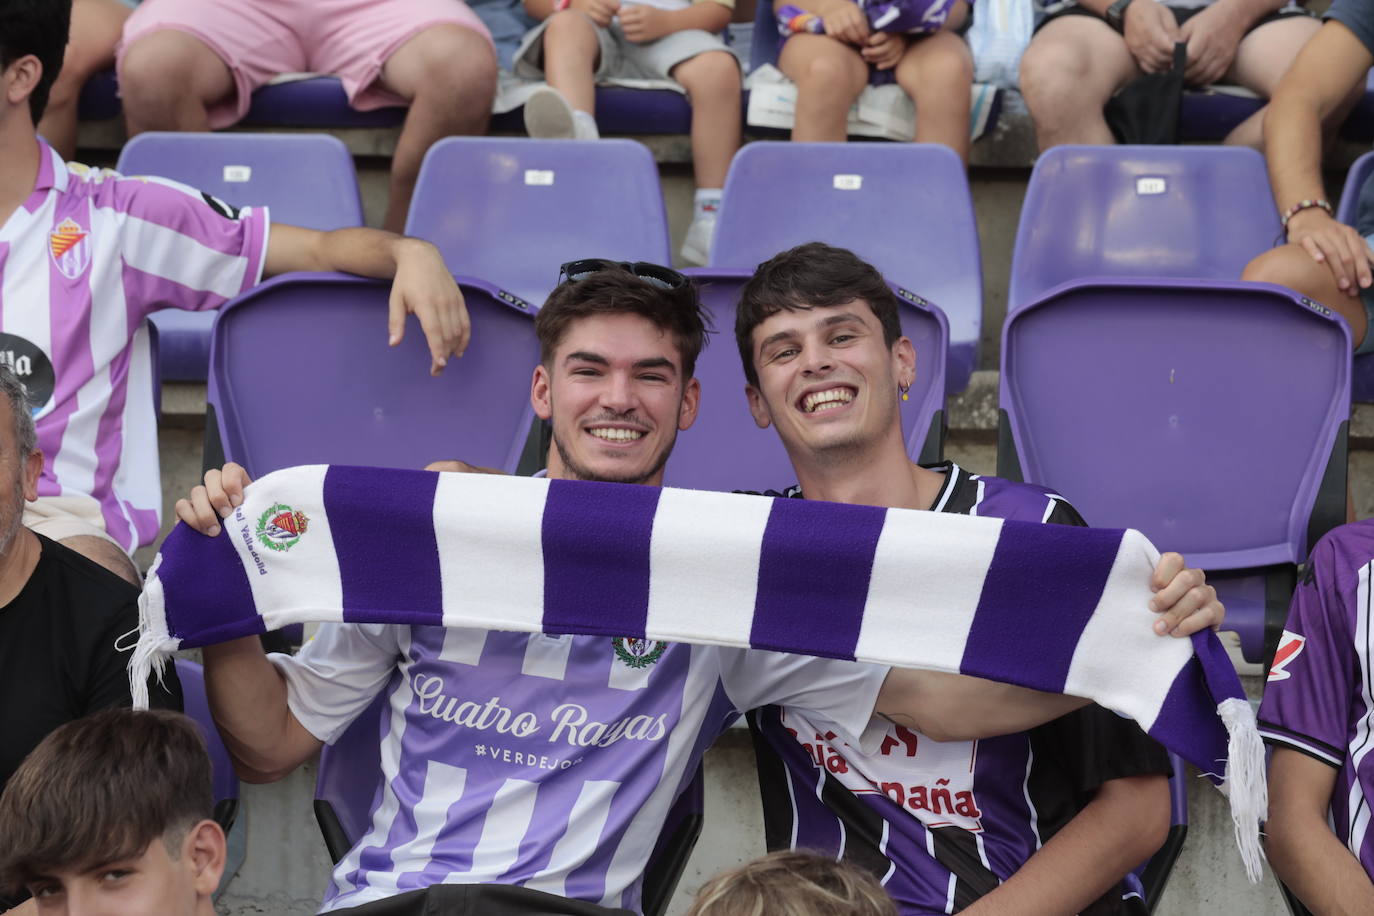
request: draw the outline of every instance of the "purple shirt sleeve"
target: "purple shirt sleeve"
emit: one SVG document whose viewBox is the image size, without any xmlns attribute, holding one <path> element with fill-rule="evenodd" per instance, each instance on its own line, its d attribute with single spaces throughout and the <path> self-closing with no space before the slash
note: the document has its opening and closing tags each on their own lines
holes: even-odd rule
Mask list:
<svg viewBox="0 0 1374 916">
<path fill-rule="evenodd" d="M 1270 670 L 1260 713 L 1261 734 L 1269 744 L 1291 747 L 1338 768 L 1344 763 L 1352 707 L 1359 689 L 1352 625 L 1355 606 L 1355 581 L 1342 583 L 1344 567 L 1336 538 L 1326 537 L 1314 548 L 1304 578 L 1294 595 L 1286 627 Z"/>
</svg>

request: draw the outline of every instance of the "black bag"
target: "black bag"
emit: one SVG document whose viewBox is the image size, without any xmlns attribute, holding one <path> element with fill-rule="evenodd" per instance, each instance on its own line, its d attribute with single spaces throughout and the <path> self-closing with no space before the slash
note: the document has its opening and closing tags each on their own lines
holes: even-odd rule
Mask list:
<svg viewBox="0 0 1374 916">
<path fill-rule="evenodd" d="M 1104 115 L 1108 126 L 1119 144 L 1178 144 L 1180 110 L 1187 56 L 1187 44 L 1179 42 L 1175 46 L 1173 67 L 1168 72 L 1144 75 L 1125 86 L 1104 106 Z"/>
</svg>

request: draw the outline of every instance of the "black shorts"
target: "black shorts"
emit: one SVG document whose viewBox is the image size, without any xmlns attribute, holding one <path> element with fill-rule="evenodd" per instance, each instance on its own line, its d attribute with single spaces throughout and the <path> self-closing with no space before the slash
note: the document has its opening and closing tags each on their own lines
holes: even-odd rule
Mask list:
<svg viewBox="0 0 1374 916">
<path fill-rule="evenodd" d="M 1086 16 L 1105 21 L 1099 14 L 1075 2 L 1068 2 L 1050 6 L 1043 18 L 1035 27 L 1036 31 L 1055 19 L 1067 16 Z M 1247 30 L 1247 34 L 1264 25 L 1287 18 L 1297 17 L 1318 18 L 1316 14 L 1302 7 L 1290 5 L 1268 14 L 1257 21 Z M 1208 7 L 1170 7 L 1175 16 L 1178 26 Z"/>
</svg>

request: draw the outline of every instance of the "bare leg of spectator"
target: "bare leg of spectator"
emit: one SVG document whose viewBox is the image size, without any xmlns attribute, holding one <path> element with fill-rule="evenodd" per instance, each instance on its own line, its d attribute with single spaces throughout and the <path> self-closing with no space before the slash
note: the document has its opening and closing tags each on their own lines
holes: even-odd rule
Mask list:
<svg viewBox="0 0 1374 916">
<path fill-rule="evenodd" d="M 722 188 L 731 160 L 740 147 L 742 139 L 740 67 L 736 58 L 726 51 L 707 51 L 677 65 L 672 71 L 671 76 L 686 88 L 692 104 L 691 138 L 696 185 L 703 188 Z"/>
<path fill-rule="evenodd" d="M 847 117 L 849 109 L 868 82 L 868 67 L 855 48 L 827 36 L 807 34 L 795 34 L 786 41 L 779 58 L 779 68 L 797 85 L 798 93 L 791 139 L 795 141 L 843 141 L 847 139 Z"/>
<path fill-rule="evenodd" d="M 393 156 L 389 200 L 384 229 L 401 232 L 423 156 L 434 142 L 449 135 L 479 135 L 486 131 L 497 82 L 496 56 L 488 40 L 476 32 L 456 25 L 444 24 L 430 27 L 403 44 L 387 61 L 381 74 L 382 85 L 409 101 L 409 110 Z"/>
<path fill-rule="evenodd" d="M 95 74 L 112 66 L 115 60 L 114 49 L 120 38 L 124 22 L 130 14 L 130 9 L 118 0 L 76 0 L 72 8 L 70 37 L 61 71 L 52 87 L 46 111 L 38 126 L 38 132 L 66 159 L 74 158 L 77 138 L 77 104 L 82 87 Z"/>
<path fill-rule="evenodd" d="M 1290 243 L 1266 252 L 1249 263 L 1241 278 L 1246 281 L 1274 283 L 1296 291 L 1338 312 L 1350 325 L 1352 345 L 1357 348 L 1366 336 L 1368 320 L 1362 300 L 1358 293 L 1353 296 L 1341 290 L 1330 268 L 1325 264 L 1316 262 L 1301 245 Z"/>
<path fill-rule="evenodd" d="M 1039 150 L 1062 144 L 1113 144 L 1114 140 L 1103 115 L 1103 106 L 1120 87 L 1141 74 L 1122 37 L 1104 21 L 1085 16 L 1066 16 L 1047 23 L 1034 37 L 1023 56 L 1020 69 L 1021 90 L 1033 119 Z"/>
<path fill-rule="evenodd" d="M 915 141 L 943 144 L 953 149 L 967 167 L 969 147 L 969 127 L 973 65 L 970 50 L 963 39 L 950 31 L 943 30 L 913 42 L 895 67 L 896 80 L 915 102 L 916 114 Z"/>
<path fill-rule="evenodd" d="M 596 27 L 588 17 L 579 11 L 565 9 L 550 16 L 543 37 L 544 72 L 547 83 L 559 91 L 574 109 L 593 114 L 595 99 L 594 74 L 599 63 L 600 53 Z"/>
<path fill-rule="evenodd" d="M 1320 28 L 1320 20 L 1296 16 L 1265 24 L 1246 35 L 1239 44 L 1236 56 L 1224 80 L 1252 90 L 1265 99 L 1269 99 L 1300 49 Z M 1232 130 L 1225 140 L 1226 144 L 1243 145 L 1263 151 L 1263 108 Z M 1348 107 L 1341 110 L 1339 123 L 1349 111 Z M 1360 95 L 1353 95 L 1350 104 L 1357 100 Z"/>
<path fill-rule="evenodd" d="M 120 64 L 119 81 L 129 136 L 150 130 L 204 131 L 209 129 L 207 106 L 232 94 L 236 87 L 230 69 L 209 46 L 190 34 L 172 29 L 165 29 L 140 37 L 125 52 Z"/>
<path fill-rule="evenodd" d="M 62 539 L 60 543 L 125 579 L 135 586 L 142 587 L 142 581 L 133 563 L 124 551 L 109 541 L 93 535 L 81 535 Z"/>
</svg>

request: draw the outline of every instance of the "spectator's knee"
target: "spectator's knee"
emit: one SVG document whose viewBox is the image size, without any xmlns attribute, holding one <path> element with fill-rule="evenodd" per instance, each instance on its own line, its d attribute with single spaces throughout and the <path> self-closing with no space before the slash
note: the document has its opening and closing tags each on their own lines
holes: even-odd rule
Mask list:
<svg viewBox="0 0 1374 916">
<path fill-rule="evenodd" d="M 144 101 L 181 96 L 194 81 L 196 67 L 196 49 L 187 43 L 188 37 L 171 29 L 145 35 L 133 43 L 121 57 L 118 67 L 118 80 L 121 96 L 126 106 L 137 106 Z"/>
<path fill-rule="evenodd" d="M 551 41 L 556 43 L 571 42 L 596 42 L 595 24 L 585 14 L 569 8 L 554 13 L 548 18 L 543 35 L 543 40 L 546 45 Z"/>
<path fill-rule="evenodd" d="M 472 98 L 480 96 L 488 100 L 494 95 L 497 79 L 497 60 L 489 42 L 476 31 L 456 25 L 438 25 L 428 30 L 424 44 L 417 49 L 420 78 L 415 89 L 417 97 L 425 95 L 453 98 L 462 96 Z"/>
<path fill-rule="evenodd" d="M 1020 63 L 1019 82 L 1022 94 L 1029 105 L 1048 107 L 1060 101 L 1073 98 L 1075 86 L 1087 78 L 1087 70 L 1078 55 L 1065 52 L 1062 42 L 1038 43 L 1033 40 L 1026 50 Z"/>
<path fill-rule="evenodd" d="M 675 70 L 674 76 L 687 87 L 696 100 L 704 96 L 725 96 L 732 93 L 738 94 L 741 90 L 740 66 L 734 55 L 726 51 L 708 51 L 693 58 Z"/>
<path fill-rule="evenodd" d="M 866 67 L 860 66 L 856 67 L 853 62 L 837 54 L 822 54 L 813 57 L 805 63 L 796 82 L 811 93 L 853 96 L 862 90 L 862 85 L 866 72 Z"/>
<path fill-rule="evenodd" d="M 1246 265 L 1241 279 L 1245 281 L 1271 283 L 1310 294 L 1307 288 L 1311 286 L 1314 269 L 1325 270 L 1323 266 L 1316 263 L 1300 245 L 1286 244 L 1261 254 Z"/>
</svg>

